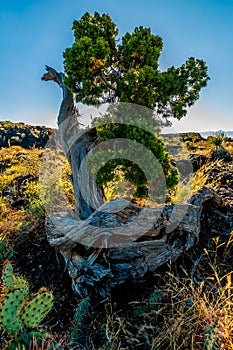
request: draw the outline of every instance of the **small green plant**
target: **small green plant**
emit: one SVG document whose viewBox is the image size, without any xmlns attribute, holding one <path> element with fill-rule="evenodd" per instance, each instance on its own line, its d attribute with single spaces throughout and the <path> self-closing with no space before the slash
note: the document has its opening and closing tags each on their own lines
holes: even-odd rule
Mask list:
<svg viewBox="0 0 233 350">
<path fill-rule="evenodd" d="M 133 319 L 136 320 L 137 320 L 141 318 L 144 314 L 148 313 L 154 309 L 155 305 L 159 304 L 160 303 L 163 296 L 163 294 L 162 290 L 159 290 L 155 289 L 150 295 L 148 299 L 142 304 L 143 303 L 138 303 L 132 302 L 133 306 L 134 304 Z"/>
<path fill-rule="evenodd" d="M 3 235 L 1 236 L 0 237 L 0 260 L 2 261 L 7 259 L 11 259 L 13 256 L 14 252 L 13 247 L 12 247 L 8 245 L 6 237 Z"/>
<path fill-rule="evenodd" d="M 15 277 L 13 273 L 13 266 L 8 262 L 5 263 L 2 274 L 2 285 L 0 317 L 0 323 L 5 332 L 14 339 L 21 329 L 25 331 L 28 328 L 33 328 L 39 325 L 40 323 L 47 315 L 53 307 L 53 296 L 51 292 L 44 288 L 42 288 L 33 296 L 29 294 L 29 285 L 27 280 L 21 277 Z"/>
<path fill-rule="evenodd" d="M 67 349 L 66 339 L 64 337 L 60 339 L 57 341 L 49 334 L 43 334 L 40 332 L 32 331 L 30 332 L 21 334 L 17 339 L 8 346 L 6 350 L 63 350 Z"/>
<path fill-rule="evenodd" d="M 78 345 L 78 344 L 81 340 L 82 336 L 81 327 L 84 319 L 87 314 L 88 310 L 90 306 L 90 297 L 86 297 L 80 302 L 76 309 L 74 317 L 74 326 L 71 335 L 70 339 L 70 343 L 71 347 Z"/>
<path fill-rule="evenodd" d="M 204 350 L 210 350 L 214 349 L 215 344 L 214 342 L 216 337 L 216 333 L 215 335 L 217 328 L 217 321 L 218 320 L 214 321 L 212 327 L 210 327 L 209 331 L 208 329 L 206 340 L 204 346 Z"/>
<path fill-rule="evenodd" d="M 72 209 L 74 204 L 74 197 L 73 188 L 72 184 L 68 175 L 71 173 L 70 168 L 68 162 L 60 150 L 58 151 L 54 151 L 48 148 L 43 154 L 43 157 L 41 163 L 40 175 L 38 187 L 39 191 L 39 197 L 45 208 L 48 213 L 54 212 L 58 211 L 65 206 Z"/>
<path fill-rule="evenodd" d="M 208 138 L 208 142 L 215 147 L 215 150 L 219 150 L 219 149 L 223 148 L 223 146 L 225 139 L 225 134 L 222 132 L 217 132 L 215 136 L 211 136 Z"/>
<path fill-rule="evenodd" d="M 45 211 L 42 201 L 40 197 L 40 193 L 39 184 L 35 181 L 26 181 L 22 189 L 23 195 L 27 203 L 27 213 L 31 215 L 35 220 L 38 219 L 44 215 Z"/>
<path fill-rule="evenodd" d="M 13 341 L 8 345 L 6 349 L 9 350 L 16 350 L 31 349 L 31 344 L 35 341 L 38 347 L 42 345 L 42 335 L 40 332 L 36 332 L 32 331 L 33 332 L 24 333 L 20 335 L 17 339 Z"/>
</svg>

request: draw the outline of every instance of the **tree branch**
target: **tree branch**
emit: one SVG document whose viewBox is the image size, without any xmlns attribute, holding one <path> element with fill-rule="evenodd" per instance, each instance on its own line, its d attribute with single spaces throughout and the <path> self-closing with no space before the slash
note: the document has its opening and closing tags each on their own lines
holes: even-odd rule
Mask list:
<svg viewBox="0 0 233 350">
<path fill-rule="evenodd" d="M 109 82 L 104 75 L 103 71 L 100 77 L 104 82 L 112 91 L 116 92 L 116 88 L 110 83 Z"/>
</svg>

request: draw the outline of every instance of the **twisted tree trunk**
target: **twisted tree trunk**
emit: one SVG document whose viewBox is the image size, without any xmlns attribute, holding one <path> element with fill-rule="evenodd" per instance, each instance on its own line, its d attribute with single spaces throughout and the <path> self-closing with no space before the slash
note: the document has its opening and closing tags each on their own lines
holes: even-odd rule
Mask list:
<svg viewBox="0 0 233 350">
<path fill-rule="evenodd" d="M 114 286 L 123 283 L 129 279 L 142 280 L 147 271 L 153 271 L 170 260 L 173 261 L 191 247 L 198 241 L 202 225 L 201 221 L 203 209 L 205 205 L 218 209 L 219 219 L 216 213 L 216 221 L 230 223 L 232 229 L 232 213 L 226 214 L 221 200 L 210 188 L 204 188 L 190 198 L 187 204 L 161 206 L 156 208 L 145 208 L 139 207 L 132 203 L 119 199 L 104 204 L 102 188 L 98 187 L 95 180 L 82 164 L 86 156 L 100 141 L 97 137 L 95 129 L 88 129 L 82 133 L 79 127 L 78 118 L 79 114 L 74 105 L 73 95 L 62 82 L 63 74 L 57 72 L 50 67 L 46 67 L 47 73 L 41 78 L 46 81 L 51 80 L 55 81 L 63 90 L 63 99 L 59 113 L 58 120 L 61 142 L 67 158 L 71 166 L 75 199 L 75 218 L 63 213 L 55 213 L 47 217 L 47 234 L 50 244 L 55 247 L 62 253 L 67 265 L 67 269 L 72 279 L 73 290 L 80 295 L 84 296 L 91 292 L 106 296 Z"/>
<path fill-rule="evenodd" d="M 72 180 L 75 197 L 75 211 L 78 218 L 85 219 L 89 217 L 94 211 L 98 207 L 103 204 L 103 190 L 96 183 L 95 179 L 91 175 L 86 169 L 85 164 L 85 158 L 88 153 L 91 154 L 92 149 L 99 141 L 97 137 L 95 128 L 89 129 L 82 133 L 79 127 L 78 118 L 79 114 L 74 104 L 74 99 L 73 95 L 63 82 L 64 73 L 59 73 L 53 68 L 46 66 L 47 73 L 43 75 L 42 80 L 47 81 L 51 80 L 57 83 L 63 92 L 63 99 L 60 108 L 58 118 L 58 124 L 61 143 L 65 154 L 70 164 L 72 171 Z"/>
</svg>

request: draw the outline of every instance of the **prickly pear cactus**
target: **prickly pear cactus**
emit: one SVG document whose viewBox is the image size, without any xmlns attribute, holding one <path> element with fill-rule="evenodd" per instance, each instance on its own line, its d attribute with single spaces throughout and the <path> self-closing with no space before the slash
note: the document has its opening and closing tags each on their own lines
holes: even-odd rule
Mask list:
<svg viewBox="0 0 233 350">
<path fill-rule="evenodd" d="M 22 321 L 19 316 L 22 305 L 23 302 L 25 297 L 24 296 L 21 292 L 21 290 L 15 290 L 11 292 L 9 292 L 6 296 L 5 294 L 4 301 L 2 306 L 1 315 L 1 322 L 5 331 L 11 335 L 13 335 L 13 336 L 21 329 L 22 325 Z"/>
<path fill-rule="evenodd" d="M 25 297 L 27 297 L 29 294 L 29 285 L 28 281 L 23 278 L 18 277 L 14 279 L 14 290 L 17 289 L 19 289 L 24 296 Z"/>
<path fill-rule="evenodd" d="M 8 261 L 4 267 L 2 274 L 2 283 L 6 290 L 6 292 L 15 290 L 16 289 L 20 289 L 24 296 L 26 297 L 29 293 L 29 286 L 28 281 L 23 278 L 19 277 L 15 277 L 13 274 L 13 268 L 12 266 Z"/>
<path fill-rule="evenodd" d="M 13 290 L 14 286 L 13 268 L 11 264 L 8 262 L 7 262 L 4 267 L 2 274 L 2 282 L 4 286 L 5 286 L 7 290 Z"/>
<path fill-rule="evenodd" d="M 53 306 L 53 296 L 51 292 L 49 292 L 43 288 L 42 287 L 36 295 L 35 295 L 34 299 L 27 303 L 23 308 L 21 314 L 21 318 L 23 322 L 26 327 L 33 328 L 39 325 L 41 321 L 45 318 L 52 308 Z"/>
<path fill-rule="evenodd" d="M 53 306 L 53 294 L 42 287 L 31 301 L 29 297 L 29 283 L 23 278 L 14 276 L 12 266 L 8 261 L 3 268 L 2 279 L 0 314 L 0 323 L 2 324 L 3 328 L 9 335 L 14 336 L 18 333 L 18 331 L 24 327 L 34 328 L 39 325 L 39 324 L 51 310 Z"/>
</svg>

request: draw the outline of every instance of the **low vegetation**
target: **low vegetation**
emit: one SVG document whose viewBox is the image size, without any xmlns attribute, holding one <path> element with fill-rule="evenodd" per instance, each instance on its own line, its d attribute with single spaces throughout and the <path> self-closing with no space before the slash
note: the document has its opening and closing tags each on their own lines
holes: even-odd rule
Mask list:
<svg viewBox="0 0 233 350">
<path fill-rule="evenodd" d="M 41 156 L 44 150 L 35 148 L 25 149 L 17 145 L 0 149 L 0 257 L 2 275 L 1 284 L 1 293 L 0 328 L 2 340 L 2 349 L 86 349 L 90 350 L 125 349 L 161 350 L 186 349 L 200 350 L 233 349 L 233 306 L 232 265 L 233 241 L 232 234 L 224 240 L 220 239 L 222 232 L 203 247 L 199 244 L 174 264 L 162 267 L 142 285 L 127 285 L 112 292 L 111 297 L 101 301 L 96 297 L 79 300 L 71 291 L 64 303 L 68 310 L 59 309 L 67 289 L 71 288 L 68 281 L 65 288 L 62 280 L 64 264 L 51 247 L 45 245 L 45 239 L 39 245 L 36 240 L 45 235 L 44 225 L 45 209 L 40 194 L 41 189 L 38 183 Z M 204 185 L 211 185 L 216 188 L 223 185 L 232 186 L 232 180 L 228 176 L 224 179 L 213 175 L 212 170 L 218 167 L 223 168 L 225 163 L 219 157 L 212 162 L 208 161 L 213 148 L 220 147 L 232 155 L 233 146 L 230 139 L 206 141 L 195 136 L 181 142 L 179 138 L 169 143 L 176 151 L 172 156 L 175 161 L 187 160 L 188 156 L 192 154 L 206 157 L 207 161 L 193 174 L 184 179 L 170 195 L 169 200 L 175 203 L 185 201 L 190 195 Z M 56 291 L 55 284 L 48 288 L 46 280 L 46 270 L 40 270 L 41 265 L 46 266 L 48 254 L 54 254 L 54 265 L 58 266 L 57 284 L 62 288 Z M 35 301 L 44 296 L 46 300 L 48 314 L 42 313 L 37 322 L 32 323 L 23 314 L 23 310 L 31 305 L 35 307 L 34 314 L 41 303 Z M 70 170 L 60 154 L 61 163 L 64 161 L 63 180 L 58 184 L 66 194 L 67 198 L 72 208 L 73 196 L 69 180 L 66 175 Z M 116 195 L 128 197 L 129 188 L 120 177 L 119 183 L 113 182 L 106 192 L 110 197 Z M 33 262 L 31 266 L 22 265 L 19 260 L 25 252 L 21 249 L 32 246 L 28 258 Z M 12 299 L 14 308 L 10 320 L 5 314 L 8 310 L 7 303 Z M 30 268 L 40 272 L 30 275 Z M 6 277 L 7 269 L 14 272 Z M 14 304 L 17 294 L 21 300 Z M 34 260 L 37 248 L 39 252 Z M 53 304 L 48 300 L 54 298 Z M 147 204 L 145 200 L 141 204 Z"/>
</svg>

